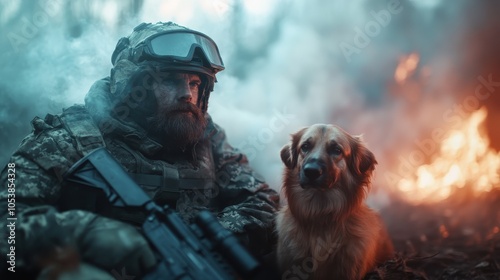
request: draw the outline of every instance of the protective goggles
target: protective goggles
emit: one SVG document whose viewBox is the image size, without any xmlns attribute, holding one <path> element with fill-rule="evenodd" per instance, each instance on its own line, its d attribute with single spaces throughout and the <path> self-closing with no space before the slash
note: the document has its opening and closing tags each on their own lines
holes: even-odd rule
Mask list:
<svg viewBox="0 0 500 280">
<path fill-rule="evenodd" d="M 174 31 L 168 31 L 150 36 L 145 42 L 144 53 L 156 59 L 166 59 L 171 60 L 174 62 L 178 61 L 183 62 L 191 62 L 196 49 L 200 48 L 211 67 L 217 72 L 225 69 L 224 65 L 220 56 L 218 48 L 214 41 L 203 33 L 190 30 L 176 30 Z"/>
</svg>

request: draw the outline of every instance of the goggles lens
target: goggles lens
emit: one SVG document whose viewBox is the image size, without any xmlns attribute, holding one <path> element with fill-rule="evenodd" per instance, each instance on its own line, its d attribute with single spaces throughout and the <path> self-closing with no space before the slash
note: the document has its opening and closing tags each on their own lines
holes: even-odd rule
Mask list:
<svg viewBox="0 0 500 280">
<path fill-rule="evenodd" d="M 184 61 L 192 59 L 192 56 L 196 47 L 201 48 L 212 67 L 216 68 L 220 70 L 225 69 L 217 47 L 215 43 L 211 39 L 200 33 L 174 32 L 172 33 L 164 33 L 154 37 L 150 40 L 149 45 L 151 54 L 161 57 L 174 57 L 180 60 L 184 60 Z"/>
</svg>

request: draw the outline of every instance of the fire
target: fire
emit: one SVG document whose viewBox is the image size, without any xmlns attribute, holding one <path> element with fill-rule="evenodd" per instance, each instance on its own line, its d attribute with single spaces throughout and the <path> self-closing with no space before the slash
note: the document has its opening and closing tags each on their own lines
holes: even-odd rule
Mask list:
<svg viewBox="0 0 500 280">
<path fill-rule="evenodd" d="M 398 188 L 410 202 L 417 204 L 423 202 L 438 202 L 448 198 L 459 189 L 467 190 L 473 196 L 499 187 L 500 154 L 489 148 L 489 140 L 481 129 L 488 112 L 484 107 L 469 116 L 460 129 L 451 130 L 441 144 L 438 152 L 432 159 L 430 163 L 417 167 L 414 178 L 404 178 L 398 184 Z"/>
<path fill-rule="evenodd" d="M 416 53 L 412 53 L 407 56 L 405 56 L 401 58 L 397 68 L 396 69 L 394 76 L 395 80 L 400 84 L 404 84 L 407 78 L 413 74 L 417 67 L 420 59 L 419 55 Z"/>
</svg>

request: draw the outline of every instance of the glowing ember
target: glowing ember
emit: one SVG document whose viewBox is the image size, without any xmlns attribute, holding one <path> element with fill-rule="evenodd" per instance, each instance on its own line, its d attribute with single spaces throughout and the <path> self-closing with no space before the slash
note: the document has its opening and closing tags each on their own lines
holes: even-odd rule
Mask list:
<svg viewBox="0 0 500 280">
<path fill-rule="evenodd" d="M 497 226 L 496 226 L 487 234 L 486 239 L 486 240 L 490 240 L 494 238 L 496 234 L 497 235 L 500 231 L 500 228 Z"/>
<path fill-rule="evenodd" d="M 449 233 L 445 226 L 443 225 L 442 224 L 439 228 L 439 230 L 443 238 L 445 238 L 449 237 Z"/>
<path fill-rule="evenodd" d="M 417 67 L 419 62 L 419 55 L 415 53 L 413 53 L 400 59 L 400 61 L 394 75 L 395 80 L 400 84 L 404 84 L 404 83 L 409 76 L 411 76 Z"/>
<path fill-rule="evenodd" d="M 404 178 L 398 184 L 398 188 L 410 202 L 417 204 L 423 202 L 437 202 L 448 198 L 458 189 L 470 189 L 470 194 L 475 195 L 492 190 L 494 188 L 499 186 L 500 154 L 489 148 L 489 138 L 481 133 L 480 128 L 486 118 L 487 112 L 485 108 L 481 109 L 473 113 L 464 123 L 460 130 L 454 130 L 450 131 L 442 142 L 439 151 L 434 157 L 429 164 L 419 166 L 415 172 L 416 176 L 412 178 Z"/>
</svg>

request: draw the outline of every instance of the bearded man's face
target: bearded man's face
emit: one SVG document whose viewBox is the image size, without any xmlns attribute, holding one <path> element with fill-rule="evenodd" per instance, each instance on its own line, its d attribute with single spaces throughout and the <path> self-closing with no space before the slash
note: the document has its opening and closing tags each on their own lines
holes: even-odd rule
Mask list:
<svg viewBox="0 0 500 280">
<path fill-rule="evenodd" d="M 202 83 L 200 76 L 196 74 L 179 72 L 172 72 L 162 77 L 162 81 L 153 85 L 153 90 L 157 103 L 157 111 L 155 115 L 151 120 L 149 129 L 166 144 L 182 149 L 199 141 L 202 137 L 207 124 L 207 121 L 202 111 L 197 105 L 198 100 Z"/>
</svg>

